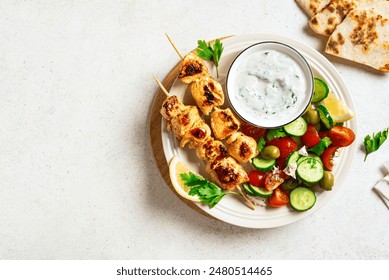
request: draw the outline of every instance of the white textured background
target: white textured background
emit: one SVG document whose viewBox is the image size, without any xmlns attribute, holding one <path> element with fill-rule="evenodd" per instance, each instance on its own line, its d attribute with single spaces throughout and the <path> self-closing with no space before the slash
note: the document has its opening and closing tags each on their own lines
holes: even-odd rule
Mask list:
<svg viewBox="0 0 389 280">
<path fill-rule="evenodd" d="M 343 188 L 326 206 L 304 220 L 284 227 L 264 230 L 244 229 L 206 218 L 183 204 L 167 186 L 156 168 L 150 145 L 148 121 L 152 102 L 157 87 L 151 76 L 152 72 L 162 79 L 179 60 L 163 34 L 169 32 L 184 54 L 194 48 L 198 39 L 208 40 L 232 34 L 272 33 L 293 38 L 321 51 L 326 41 L 309 30 L 306 16 L 294 1 L 276 0 L 220 1 L 139 1 L 35 1 L 1 0 L 0 5 L 0 259 L 389 259 L 389 211 L 371 189 L 382 176 L 382 163 L 389 158 L 389 142 L 363 162 L 364 153 L 358 150 Z M 381 130 L 389 125 L 389 76 L 330 57 L 352 92 L 357 110 L 359 145 L 367 133 Z"/>
</svg>

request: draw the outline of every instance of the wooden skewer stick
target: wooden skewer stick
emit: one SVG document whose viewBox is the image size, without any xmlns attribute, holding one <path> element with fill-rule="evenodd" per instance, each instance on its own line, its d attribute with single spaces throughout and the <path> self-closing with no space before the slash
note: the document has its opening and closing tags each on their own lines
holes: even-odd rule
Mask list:
<svg viewBox="0 0 389 280">
<path fill-rule="evenodd" d="M 181 59 L 182 60 L 184 60 L 184 56 L 182 54 L 178 49 L 177 47 L 167 33 L 165 33 L 165 34 L 168 39 L 170 43 L 173 47 L 178 55 Z"/>
<path fill-rule="evenodd" d="M 163 85 L 155 76 L 154 74 L 153 76 L 154 80 L 156 81 L 160 88 L 164 93 L 167 97 L 170 97 L 170 94 L 169 93 Z"/>
<path fill-rule="evenodd" d="M 242 190 L 241 186 L 237 185 L 239 186 L 236 187 L 240 193 L 246 201 L 249 207 L 253 210 L 257 209 L 256 208 L 252 201 L 248 198 L 247 194 Z"/>
</svg>

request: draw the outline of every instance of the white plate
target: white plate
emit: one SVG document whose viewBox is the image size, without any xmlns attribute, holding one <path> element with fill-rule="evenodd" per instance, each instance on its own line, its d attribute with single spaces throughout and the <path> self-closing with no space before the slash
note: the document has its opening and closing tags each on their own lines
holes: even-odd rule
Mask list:
<svg viewBox="0 0 389 280">
<path fill-rule="evenodd" d="M 195 204 L 210 215 L 225 222 L 239 226 L 250 228 L 268 228 L 281 226 L 295 222 L 314 213 L 325 205 L 340 189 L 344 181 L 356 150 L 356 142 L 350 146 L 342 149 L 342 152 L 334 168 L 335 184 L 332 191 L 322 191 L 316 192 L 317 200 L 313 208 L 305 212 L 297 212 L 287 207 L 276 208 L 262 207 L 258 206 L 256 210 L 254 211 L 247 207 L 238 196 L 226 195 L 215 207 L 211 209 L 206 205 L 199 203 Z M 225 88 L 225 78 L 228 70 L 232 62 L 239 53 L 252 44 L 269 40 L 281 42 L 289 45 L 295 48 L 305 57 L 313 71 L 315 77 L 321 77 L 326 81 L 330 88 L 335 94 L 339 98 L 355 113 L 355 107 L 350 93 L 342 78 L 332 64 L 323 56 L 315 50 L 301 43 L 291 39 L 274 35 L 258 34 L 251 35 L 241 35 L 228 38 L 223 40 L 224 49 L 219 66 L 219 78 L 217 79 Z M 190 168 L 194 171 L 208 177 L 205 171 L 205 162 L 198 159 L 194 150 L 190 150 L 189 148 L 181 149 L 178 142 L 172 133 L 166 131 L 166 122 L 163 118 L 161 127 L 162 141 L 164 153 L 168 164 L 174 156 L 178 156 Z M 187 85 L 176 79 L 171 89 L 170 93 L 178 96 L 186 105 L 191 104 L 195 104 L 187 88 Z M 355 116 L 351 121 L 347 122 L 346 126 L 354 130 L 355 134 L 357 127 Z M 207 63 L 211 73 L 215 73 L 214 65 Z M 230 106 L 226 103 L 224 107 Z"/>
</svg>

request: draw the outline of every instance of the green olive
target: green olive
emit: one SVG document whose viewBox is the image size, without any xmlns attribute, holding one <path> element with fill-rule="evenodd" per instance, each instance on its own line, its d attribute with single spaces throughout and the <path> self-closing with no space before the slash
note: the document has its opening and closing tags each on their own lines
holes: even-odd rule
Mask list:
<svg viewBox="0 0 389 280">
<path fill-rule="evenodd" d="M 301 139 L 301 137 L 295 136 L 290 136 L 297 145 L 298 148 L 301 148 L 303 145 Z"/>
<path fill-rule="evenodd" d="M 288 179 L 281 185 L 284 190 L 288 191 L 293 189 L 300 185 L 298 181 L 298 180 L 291 178 Z"/>
<path fill-rule="evenodd" d="M 265 159 L 277 159 L 280 155 L 280 151 L 278 147 L 271 145 L 270 146 L 266 146 L 261 152 L 261 156 Z"/>
<path fill-rule="evenodd" d="M 328 171 L 324 171 L 324 173 L 323 177 L 320 182 L 320 187 L 325 190 L 332 190 L 332 188 L 334 184 L 334 176 L 332 172 Z"/>
<path fill-rule="evenodd" d="M 314 109 L 309 109 L 306 114 L 305 117 L 308 124 L 312 124 L 315 125 L 319 123 L 320 121 L 319 113 Z"/>
</svg>

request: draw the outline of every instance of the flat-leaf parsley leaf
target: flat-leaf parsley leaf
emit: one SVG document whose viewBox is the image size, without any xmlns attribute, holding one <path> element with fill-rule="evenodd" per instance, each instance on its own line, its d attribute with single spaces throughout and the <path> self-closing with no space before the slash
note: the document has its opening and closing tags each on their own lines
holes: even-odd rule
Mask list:
<svg viewBox="0 0 389 280">
<path fill-rule="evenodd" d="M 185 173 L 180 174 L 181 178 L 184 182 L 187 187 L 190 187 L 189 195 L 193 196 L 197 195 L 202 202 L 212 208 L 227 194 L 237 194 L 236 192 L 230 191 L 225 191 L 215 184 L 206 179 L 201 177 L 191 172 Z"/>
<path fill-rule="evenodd" d="M 376 134 L 373 133 L 372 136 L 368 135 L 364 138 L 364 145 L 366 153 L 364 160 L 365 162 L 367 157 L 370 153 L 377 151 L 379 148 L 384 142 L 388 137 L 389 128 L 384 129 L 386 130 L 381 131 Z"/>
<path fill-rule="evenodd" d="M 198 56 L 206 60 L 213 61 L 214 64 L 216 68 L 217 79 L 219 76 L 218 69 L 219 63 L 222 53 L 224 49 L 222 44 L 219 39 L 216 39 L 214 45 L 213 43 L 213 47 L 209 41 L 208 43 L 204 40 L 198 40 L 198 46 L 196 50 Z"/>
</svg>

